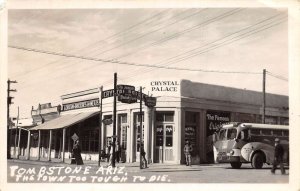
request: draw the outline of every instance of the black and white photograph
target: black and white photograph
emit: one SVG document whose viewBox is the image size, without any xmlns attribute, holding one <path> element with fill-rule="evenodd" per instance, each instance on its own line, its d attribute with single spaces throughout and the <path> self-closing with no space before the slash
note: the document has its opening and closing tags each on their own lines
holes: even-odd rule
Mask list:
<svg viewBox="0 0 300 191">
<path fill-rule="evenodd" d="M 200 190 L 205 185 L 215 186 L 250 185 L 244 188 L 237 186 L 233 190 L 252 190 L 251 185 L 259 185 L 266 190 L 298 190 L 295 178 L 299 173 L 298 163 L 292 158 L 300 152 L 293 144 L 299 118 L 299 100 L 294 102 L 299 83 L 290 82 L 300 78 L 292 76 L 297 68 L 297 58 L 290 55 L 295 52 L 290 44 L 294 34 L 290 26 L 292 21 L 297 20 L 290 5 L 254 4 L 248 7 L 237 4 L 230 6 L 170 6 L 128 7 L 124 6 L 76 7 L 27 7 L 7 8 L 4 1 L 1 10 L 6 12 L 3 20 L 6 35 L 5 54 L 6 61 L 1 66 L 1 89 L 1 103 L 7 103 L 1 114 L 1 136 L 6 137 L 1 143 L 1 167 L 6 168 L 0 179 L 8 186 L 0 189 L 8 190 L 15 185 L 20 189 L 29 190 L 32 185 L 69 186 L 94 189 L 99 188 L 114 189 L 106 186 L 118 186 L 118 190 L 123 189 L 128 185 L 147 190 L 161 185 L 165 189 L 190 189 Z M 299 10 L 299 1 L 291 1 Z"/>
</svg>

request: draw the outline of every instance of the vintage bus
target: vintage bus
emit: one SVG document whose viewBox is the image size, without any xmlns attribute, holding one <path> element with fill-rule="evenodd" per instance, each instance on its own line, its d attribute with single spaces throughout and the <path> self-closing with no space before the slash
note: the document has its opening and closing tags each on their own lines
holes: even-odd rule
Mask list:
<svg viewBox="0 0 300 191">
<path fill-rule="evenodd" d="M 280 142 L 283 146 L 285 151 L 284 157 L 284 163 L 288 164 L 289 160 L 289 126 L 279 125 L 260 124 L 252 123 L 230 123 L 222 126 L 219 132 L 215 134 L 214 139 L 214 149 L 215 161 L 218 163 L 231 163 L 232 168 L 239 169 L 243 163 L 251 163 L 252 167 L 258 169 L 262 168 L 264 163 L 268 164 L 272 164 L 274 159 L 274 144 L 275 138 L 279 138 Z"/>
</svg>

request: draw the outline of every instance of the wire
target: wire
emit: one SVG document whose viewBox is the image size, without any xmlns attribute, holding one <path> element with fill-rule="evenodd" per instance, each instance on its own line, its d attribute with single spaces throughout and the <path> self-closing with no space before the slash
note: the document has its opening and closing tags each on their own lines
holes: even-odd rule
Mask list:
<svg viewBox="0 0 300 191">
<path fill-rule="evenodd" d="M 103 41 L 104 40 L 112 39 L 112 38 L 117 36 L 117 35 L 125 33 L 138 26 L 144 23 L 144 24 L 148 22 L 149 21 L 153 22 L 152 19 L 168 11 L 169 10 L 164 10 L 160 12 L 148 18 L 147 18 L 140 22 L 136 24 L 135 24 L 128 28 L 123 31 L 116 33 L 105 38 L 101 40 L 95 42 L 78 50 L 71 54 L 78 53 L 84 50 L 88 50 L 87 48 L 91 47 L 98 43 Z M 35 69 L 30 71 L 27 71 L 22 74 L 16 75 L 11 77 L 15 78 L 20 77 L 27 75 L 32 72 L 45 68 L 56 63 L 58 63 L 63 60 L 65 60 L 65 58 L 63 58 L 51 62 Z M 17 23 L 17 24 L 24 20 L 24 18 Z M 91 53 L 90 51 L 89 53 Z M 13 73 L 12 75 L 14 75 Z"/>
<path fill-rule="evenodd" d="M 155 46 L 166 42 L 172 39 L 179 37 L 184 34 L 192 31 L 195 30 L 199 29 L 199 28 L 207 25 L 225 18 L 234 14 L 240 11 L 241 11 L 241 9 L 236 11 L 233 10 L 233 12 L 231 11 L 225 13 L 211 19 L 205 21 L 201 23 L 184 30 L 180 32 L 176 33 L 172 35 L 161 39 L 162 40 L 157 41 L 145 46 L 143 46 L 139 48 L 133 52 L 125 54 L 122 55 L 114 59 L 118 59 L 123 58 L 141 51 L 149 48 L 153 46 Z"/>
<path fill-rule="evenodd" d="M 266 71 L 267 74 L 271 76 L 284 81 L 288 81 L 288 78 L 287 78 L 283 76 L 277 75 L 270 72 Z"/>
<path fill-rule="evenodd" d="M 248 34 L 249 35 L 244 36 L 241 38 L 236 39 L 232 39 L 232 41 L 230 41 L 224 44 L 224 42 L 214 46 L 215 47 L 210 47 L 207 49 L 203 51 L 203 49 L 200 53 L 199 51 L 196 55 L 194 55 L 184 58 L 184 60 L 188 59 L 197 55 L 205 53 L 209 51 L 213 50 L 222 46 L 230 44 L 238 40 L 240 40 L 256 33 L 268 29 L 277 25 L 283 22 L 278 22 L 280 23 L 277 23 L 266 28 L 260 29 L 262 30 L 255 31 L 251 31 L 249 32 L 253 32 Z M 178 61 L 176 62 L 170 63 L 167 65 L 171 65 L 179 62 L 179 61 L 183 61 L 183 59 Z M 139 72 L 145 74 L 147 72 L 149 72 L 153 70 L 149 70 L 147 71 Z M 218 40 L 224 39 L 222 38 Z M 262 26 L 264 27 L 267 25 Z M 268 26 L 270 24 L 269 22 Z M 230 36 L 232 35 L 227 35 Z M 158 62 L 161 63 L 163 62 Z M 255 30 L 257 30 L 256 28 Z M 244 33 L 243 35 L 245 35 Z"/>
<path fill-rule="evenodd" d="M 172 23 L 166 26 L 164 26 L 149 32 L 132 40 L 126 42 L 114 47 L 101 52 L 96 55 L 97 56 L 101 55 L 107 52 L 123 46 L 127 44 L 131 43 L 142 38 L 143 38 L 148 35 L 156 32 L 160 30 L 173 25 L 179 22 L 181 20 L 173 22 Z M 229 11 L 224 14 L 223 14 L 217 17 L 221 17 L 227 14 L 235 14 L 235 11 L 238 10 L 237 12 L 241 10 L 242 9 L 236 9 Z M 200 11 L 198 12 L 201 12 L 207 10 L 205 9 Z M 192 16 L 195 14 L 190 15 Z M 189 15 L 188 17 L 190 17 Z"/>
<path fill-rule="evenodd" d="M 68 54 L 61 53 L 49 51 L 28 48 L 10 45 L 7 47 L 17 49 L 34 52 L 42 53 L 52 55 L 61 56 L 65 57 L 76 58 L 85 60 L 98 61 L 108 63 L 117 63 L 117 64 L 133 66 L 146 67 L 154 68 L 167 69 L 179 70 L 192 71 L 210 72 L 225 73 L 240 73 L 257 74 L 261 74 L 256 72 L 252 72 L 232 71 L 209 70 L 197 69 L 184 68 L 174 67 L 170 67 L 158 65 L 139 64 L 135 63 L 118 61 L 114 60 L 108 60 L 96 58 L 79 56 Z"/>
</svg>

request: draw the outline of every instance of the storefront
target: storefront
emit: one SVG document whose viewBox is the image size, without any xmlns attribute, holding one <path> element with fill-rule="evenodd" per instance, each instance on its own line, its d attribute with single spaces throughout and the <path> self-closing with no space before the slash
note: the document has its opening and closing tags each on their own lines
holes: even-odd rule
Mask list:
<svg viewBox="0 0 300 191">
<path fill-rule="evenodd" d="M 214 158 L 213 153 L 213 134 L 221 125 L 232 121 L 239 122 L 248 122 L 261 123 L 262 111 L 261 103 L 262 95 L 258 92 L 192 82 L 187 80 L 179 81 L 150 81 L 139 84 L 145 87 L 144 91 L 158 99 L 155 107 L 142 106 L 143 116 L 139 115 L 139 103 L 128 104 L 119 102 L 117 104 L 116 139 L 121 149 L 121 162 L 138 162 L 140 157 L 140 141 L 143 141 L 148 161 L 154 163 L 175 163 L 180 164 L 184 163 L 183 149 L 185 140 L 189 140 L 193 147 L 193 164 L 212 163 Z M 113 135 L 113 109 L 112 98 L 103 99 L 102 120 L 100 122 L 99 107 L 99 88 L 62 95 L 61 111 L 58 117 L 31 129 L 31 131 L 41 132 L 38 146 L 43 149 L 46 157 L 51 153 L 51 157 L 69 158 L 72 147 L 72 137 L 75 133 L 79 138 L 82 150 L 83 160 L 98 160 L 99 136 L 100 132 L 100 149 L 106 153 Z M 267 94 L 266 123 L 277 124 L 288 124 L 288 97 L 279 95 Z M 142 127 L 139 126 L 142 120 Z M 49 144 L 51 144 L 49 152 Z"/>
</svg>

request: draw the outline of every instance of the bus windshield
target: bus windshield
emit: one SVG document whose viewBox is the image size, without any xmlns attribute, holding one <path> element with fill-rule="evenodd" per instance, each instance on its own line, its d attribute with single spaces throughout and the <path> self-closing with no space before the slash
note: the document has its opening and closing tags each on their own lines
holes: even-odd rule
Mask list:
<svg viewBox="0 0 300 191">
<path fill-rule="evenodd" d="M 237 132 L 237 130 L 235 129 L 228 129 L 227 134 L 227 138 L 228 140 L 232 140 L 232 139 L 236 138 Z"/>
<path fill-rule="evenodd" d="M 236 138 L 237 132 L 237 130 L 235 129 L 222 129 L 219 134 L 219 140 L 231 140 L 235 138 Z"/>
</svg>

